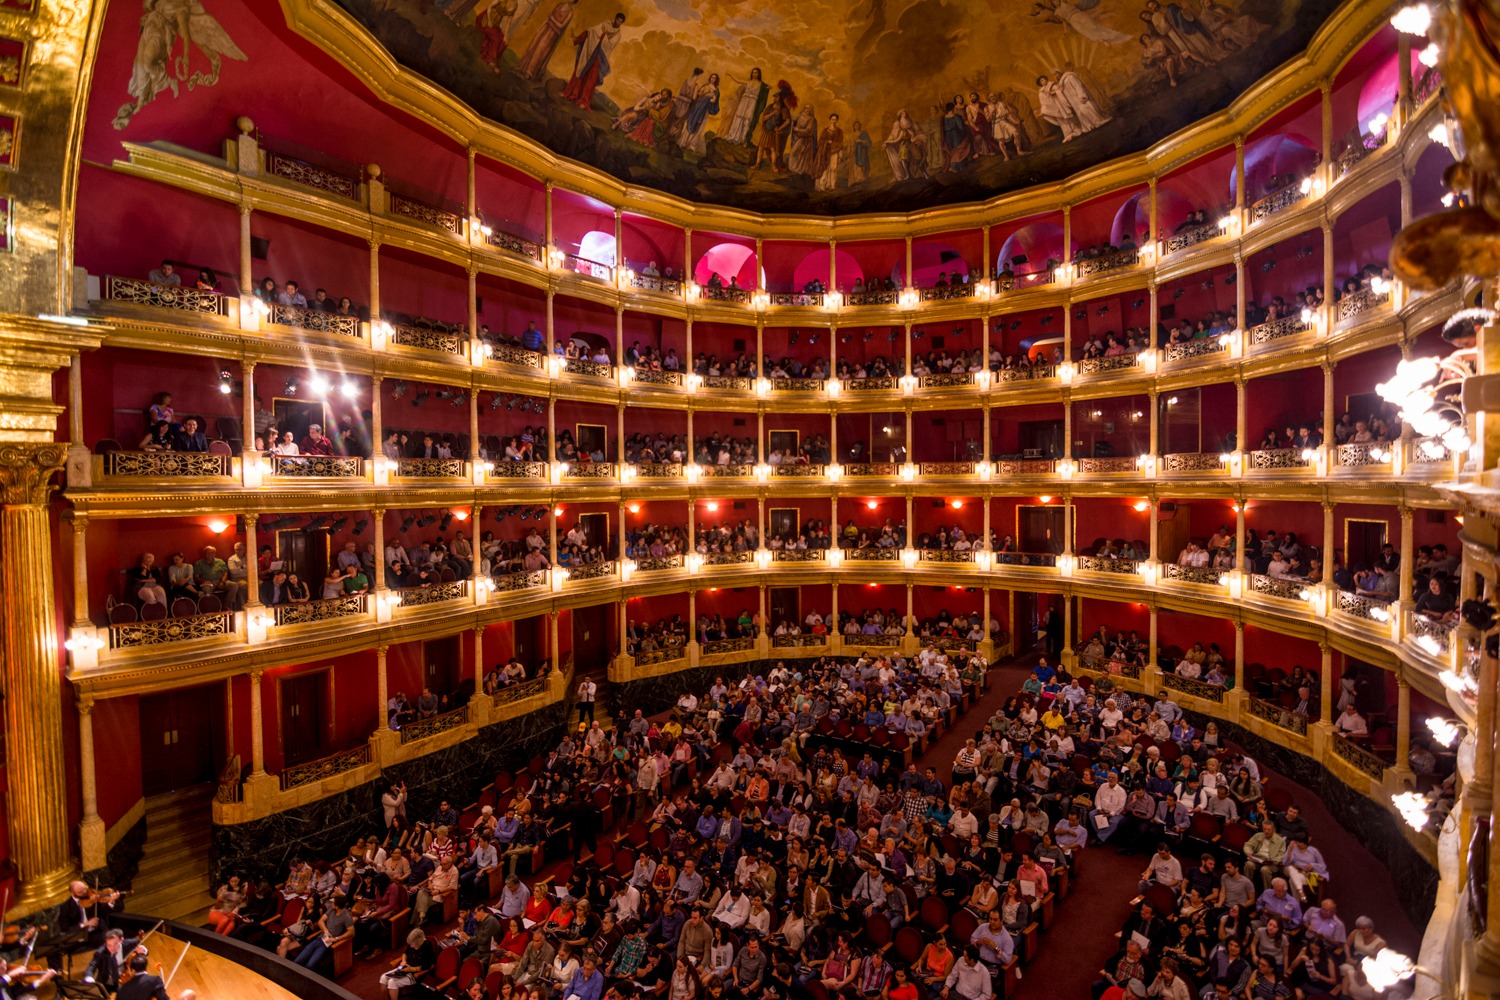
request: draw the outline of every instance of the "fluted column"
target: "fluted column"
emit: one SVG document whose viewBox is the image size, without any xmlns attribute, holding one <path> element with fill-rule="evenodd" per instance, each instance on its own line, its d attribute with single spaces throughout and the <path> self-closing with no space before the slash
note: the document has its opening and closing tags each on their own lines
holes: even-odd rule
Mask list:
<svg viewBox="0 0 1500 1000">
<path fill-rule="evenodd" d="M 75 510 L 71 512 L 68 519 L 72 530 L 73 550 L 73 606 L 72 627 L 77 628 L 86 628 L 92 625 L 89 604 L 90 600 L 87 573 L 87 532 L 89 520 L 88 515 Z"/>
<path fill-rule="evenodd" d="M 388 645 L 381 644 L 376 646 L 376 680 L 379 717 L 382 721 L 382 729 L 387 728 L 384 724 L 386 716 L 389 697 L 388 692 L 388 672 L 387 663 Z"/>
<path fill-rule="evenodd" d="M 48 508 L 55 475 L 66 462 L 66 446 L 50 444 L 8 444 L 0 448 L 0 541 L 0 661 L 3 665 L 5 734 L 8 745 L 13 748 L 8 769 L 11 852 L 21 884 L 14 905 L 24 913 L 60 902 L 77 870 L 72 854 L 67 812 L 65 753 L 63 745 L 61 673 L 56 632 L 57 613 Z"/>
<path fill-rule="evenodd" d="M 262 688 L 262 670 L 252 670 L 249 675 L 250 683 L 251 735 L 252 755 L 252 777 L 265 776 L 264 757 L 263 705 Z"/>
<path fill-rule="evenodd" d="M 246 583 L 245 606 L 247 611 L 261 607 L 259 595 L 258 540 L 257 529 L 258 513 L 248 512 L 243 515 L 245 530 Z"/>
<path fill-rule="evenodd" d="M 97 810 L 97 781 L 92 712 L 95 705 L 91 699 L 79 698 L 76 704 L 79 719 L 80 779 L 82 818 L 80 825 L 80 853 L 83 871 L 90 871 L 104 867 L 106 860 L 106 828 Z"/>
</svg>

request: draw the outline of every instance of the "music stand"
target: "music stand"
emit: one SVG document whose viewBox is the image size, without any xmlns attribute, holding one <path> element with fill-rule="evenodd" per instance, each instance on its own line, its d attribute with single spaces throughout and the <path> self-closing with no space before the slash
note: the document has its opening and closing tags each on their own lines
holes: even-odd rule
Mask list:
<svg viewBox="0 0 1500 1000">
<path fill-rule="evenodd" d="M 54 978 L 52 982 L 56 988 L 57 996 L 71 1000 L 108 1000 L 110 994 L 104 986 L 97 982 L 87 982 L 61 978 Z"/>
</svg>

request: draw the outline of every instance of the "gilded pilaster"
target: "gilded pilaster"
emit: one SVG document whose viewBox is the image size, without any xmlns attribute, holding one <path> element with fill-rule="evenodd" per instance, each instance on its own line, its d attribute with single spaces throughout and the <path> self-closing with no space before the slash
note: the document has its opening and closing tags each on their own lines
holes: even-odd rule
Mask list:
<svg viewBox="0 0 1500 1000">
<path fill-rule="evenodd" d="M 252 754 L 252 777 L 265 777 L 262 678 L 262 670 L 252 670 L 249 675 L 250 685 L 251 732 Z"/>
<path fill-rule="evenodd" d="M 89 593 L 87 573 L 87 533 L 89 521 L 88 515 L 72 511 L 68 519 L 72 531 L 73 553 L 73 613 L 71 621 L 74 628 L 88 628 L 93 625 L 89 613 Z"/>
<path fill-rule="evenodd" d="M 245 606 L 247 610 L 262 607 L 259 597 L 259 569 L 257 528 L 258 514 L 251 512 L 244 515 L 246 557 L 246 585 Z"/>
<path fill-rule="evenodd" d="M 5 596 L 0 608 L 0 651 L 3 655 L 4 709 L 7 744 L 26 751 L 12 754 L 8 768 L 11 846 L 21 884 L 14 906 L 24 914 L 60 901 L 76 871 L 67 819 L 67 781 L 62 734 L 62 678 L 56 638 L 56 607 L 48 506 L 56 474 L 66 462 L 66 448 L 57 444 L 0 446 L 0 593 Z"/>
</svg>

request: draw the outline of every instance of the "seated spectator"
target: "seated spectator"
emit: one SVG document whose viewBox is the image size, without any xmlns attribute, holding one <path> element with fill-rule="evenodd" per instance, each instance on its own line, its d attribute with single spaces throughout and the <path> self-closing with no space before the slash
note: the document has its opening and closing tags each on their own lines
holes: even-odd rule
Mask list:
<svg viewBox="0 0 1500 1000">
<path fill-rule="evenodd" d="M 151 270 L 148 275 L 148 280 L 155 284 L 173 286 L 180 286 L 182 282 L 181 275 L 177 274 L 172 261 L 163 259 L 157 268 Z"/>
<path fill-rule="evenodd" d="M 188 452 L 205 453 L 209 450 L 206 436 L 200 431 L 197 419 L 189 416 L 183 422 L 180 429 L 173 436 L 171 450 L 179 452 Z"/>
</svg>

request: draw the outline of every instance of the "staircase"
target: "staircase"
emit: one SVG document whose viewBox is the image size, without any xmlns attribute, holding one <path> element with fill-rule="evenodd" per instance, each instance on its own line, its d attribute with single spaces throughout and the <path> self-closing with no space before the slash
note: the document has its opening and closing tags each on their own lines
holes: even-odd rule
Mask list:
<svg viewBox="0 0 1500 1000">
<path fill-rule="evenodd" d="M 209 857 L 211 843 L 213 784 L 204 784 L 151 797 L 146 800 L 147 835 L 143 853 L 127 904 L 129 912 L 191 923 L 204 923 L 211 901 L 209 881 Z"/>
</svg>

